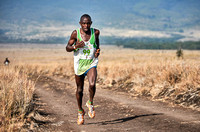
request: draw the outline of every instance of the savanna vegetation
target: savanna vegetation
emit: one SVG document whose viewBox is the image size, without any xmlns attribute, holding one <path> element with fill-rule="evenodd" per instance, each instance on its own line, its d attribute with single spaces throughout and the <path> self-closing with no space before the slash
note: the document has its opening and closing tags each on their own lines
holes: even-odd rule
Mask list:
<svg viewBox="0 0 200 132">
<path fill-rule="evenodd" d="M 133 97 L 139 97 L 166 102 L 172 105 L 180 105 L 184 107 L 188 107 L 193 109 L 200 110 L 200 52 L 195 50 L 186 50 L 182 49 L 181 53 L 182 57 L 178 57 L 178 50 L 140 50 L 130 49 L 114 46 L 101 46 L 101 54 L 99 58 L 98 73 L 97 88 L 99 87 L 120 92 L 124 92 Z M 14 45 L 8 44 L 10 45 L 0 45 L 0 53 L 1 51 L 0 59 L 1 63 L 0 68 L 0 119 L 1 117 L 0 124 L 1 130 L 8 130 L 10 131 L 18 129 L 22 127 L 26 121 L 26 116 L 29 111 L 33 96 L 35 85 L 40 76 L 55 76 L 61 78 L 74 80 L 73 61 L 73 53 L 67 53 L 65 50 L 65 45 L 33 45 L 35 44 Z M 10 66 L 4 66 L 3 61 L 7 56 L 10 60 Z"/>
</svg>

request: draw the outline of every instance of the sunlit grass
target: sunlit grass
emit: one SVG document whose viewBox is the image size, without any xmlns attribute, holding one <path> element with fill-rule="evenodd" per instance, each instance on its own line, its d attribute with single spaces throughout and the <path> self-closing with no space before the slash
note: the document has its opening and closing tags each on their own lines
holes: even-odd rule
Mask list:
<svg viewBox="0 0 200 132">
<path fill-rule="evenodd" d="M 137 50 L 125 49 L 113 48 L 111 49 L 105 49 L 101 56 L 101 57 L 98 69 L 99 76 L 101 79 L 100 83 L 105 87 L 109 87 L 111 89 L 115 89 L 127 92 L 134 96 L 142 96 L 157 100 L 168 101 L 185 106 L 195 108 L 200 108 L 200 51 L 191 51 L 183 50 L 183 59 L 177 59 L 175 50 Z"/>
<path fill-rule="evenodd" d="M 3 131 L 14 131 L 21 127 L 22 127 L 24 121 L 24 117 L 27 111 L 33 95 L 34 88 L 34 84 L 32 81 L 28 80 L 28 76 L 26 72 L 14 67 L 1 67 L 0 70 L 0 120 L 0 130 Z"/>
</svg>

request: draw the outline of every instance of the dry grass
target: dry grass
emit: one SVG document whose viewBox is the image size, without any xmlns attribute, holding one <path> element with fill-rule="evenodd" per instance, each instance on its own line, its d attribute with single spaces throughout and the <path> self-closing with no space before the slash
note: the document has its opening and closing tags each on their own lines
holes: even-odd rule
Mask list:
<svg viewBox="0 0 200 132">
<path fill-rule="evenodd" d="M 126 92 L 133 96 L 140 96 L 149 98 L 155 100 L 167 101 L 171 103 L 193 108 L 199 110 L 200 106 L 200 51 L 183 51 L 183 55 L 184 59 L 177 60 L 175 50 L 142 50 L 124 49 L 119 47 L 109 46 L 101 46 L 101 54 L 99 58 L 98 73 L 98 87 L 106 88 L 123 92 Z M 0 60 L 2 63 L 7 56 L 11 61 L 11 66 L 16 68 L 13 74 L 18 77 L 13 78 L 13 75 L 1 81 L 2 84 L 14 87 L 25 86 L 21 89 L 32 89 L 27 87 L 27 85 L 34 86 L 27 79 L 26 75 L 30 78 L 36 75 L 56 76 L 70 79 L 74 79 L 73 64 L 73 53 L 66 53 L 65 49 L 65 45 L 3 45 L 5 46 L 0 45 Z M 3 71 L 10 71 L 4 68 L 1 72 L 2 79 L 7 73 Z M 8 89 L 5 93 L 11 95 L 13 92 Z M 21 74 L 20 71 L 23 71 L 25 74 Z M 6 97 L 10 99 L 15 97 Z M 17 83 L 21 81 L 22 84 Z M 15 83 L 13 85 L 9 82 Z M 29 95 L 31 95 L 31 91 Z"/>
<path fill-rule="evenodd" d="M 0 120 L 0 130 L 3 131 L 14 131 L 18 129 L 22 126 L 24 121 L 24 117 L 28 110 L 31 99 L 32 99 L 34 87 L 34 83 L 29 80 L 28 79 L 27 74 L 26 72 L 14 67 L 0 67 Z"/>
<path fill-rule="evenodd" d="M 178 60 L 176 57 L 176 51 L 174 50 L 165 51 L 157 50 L 136 50 L 126 49 L 112 48 L 112 50 L 106 50 L 102 53 L 101 60 L 99 66 L 99 75 L 100 79 L 99 82 L 106 87 L 120 91 L 128 92 L 134 96 L 144 96 L 155 100 L 168 101 L 181 105 L 192 108 L 199 109 L 200 107 L 200 51 L 184 51 L 184 59 Z"/>
</svg>

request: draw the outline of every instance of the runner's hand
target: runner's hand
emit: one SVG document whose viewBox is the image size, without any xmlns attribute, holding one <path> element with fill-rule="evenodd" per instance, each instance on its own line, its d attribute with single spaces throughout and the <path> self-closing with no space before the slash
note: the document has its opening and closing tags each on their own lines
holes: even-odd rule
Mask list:
<svg viewBox="0 0 200 132">
<path fill-rule="evenodd" d="M 85 46 L 85 44 L 82 40 L 81 42 L 78 38 L 78 42 L 77 40 L 75 47 L 76 45 L 76 48 L 81 48 Z"/>
<path fill-rule="evenodd" d="M 95 58 L 97 58 L 98 57 L 100 53 L 100 49 L 97 49 L 95 53 Z"/>
</svg>

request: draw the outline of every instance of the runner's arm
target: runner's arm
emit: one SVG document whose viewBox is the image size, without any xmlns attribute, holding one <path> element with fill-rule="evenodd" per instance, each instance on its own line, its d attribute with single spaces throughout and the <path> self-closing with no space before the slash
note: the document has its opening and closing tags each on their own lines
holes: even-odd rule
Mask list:
<svg viewBox="0 0 200 132">
<path fill-rule="evenodd" d="M 77 41 L 76 35 L 77 37 L 77 33 L 76 30 L 74 30 L 71 35 L 67 45 L 66 47 L 66 51 L 69 52 L 71 52 L 75 50 L 76 48 L 77 47 L 72 45 Z"/>
<path fill-rule="evenodd" d="M 95 29 L 95 37 L 97 48 L 95 49 L 97 49 L 95 54 L 95 58 L 97 58 L 99 56 L 100 52 L 99 39 L 100 31 L 97 29 Z"/>
<path fill-rule="evenodd" d="M 66 51 L 69 52 L 76 50 L 75 49 L 84 47 L 85 45 L 83 41 L 79 41 L 79 39 L 77 42 L 77 32 L 78 31 L 74 30 L 71 35 L 67 45 L 66 47 Z M 74 46 L 73 44 L 76 42 L 76 43 Z"/>
</svg>

